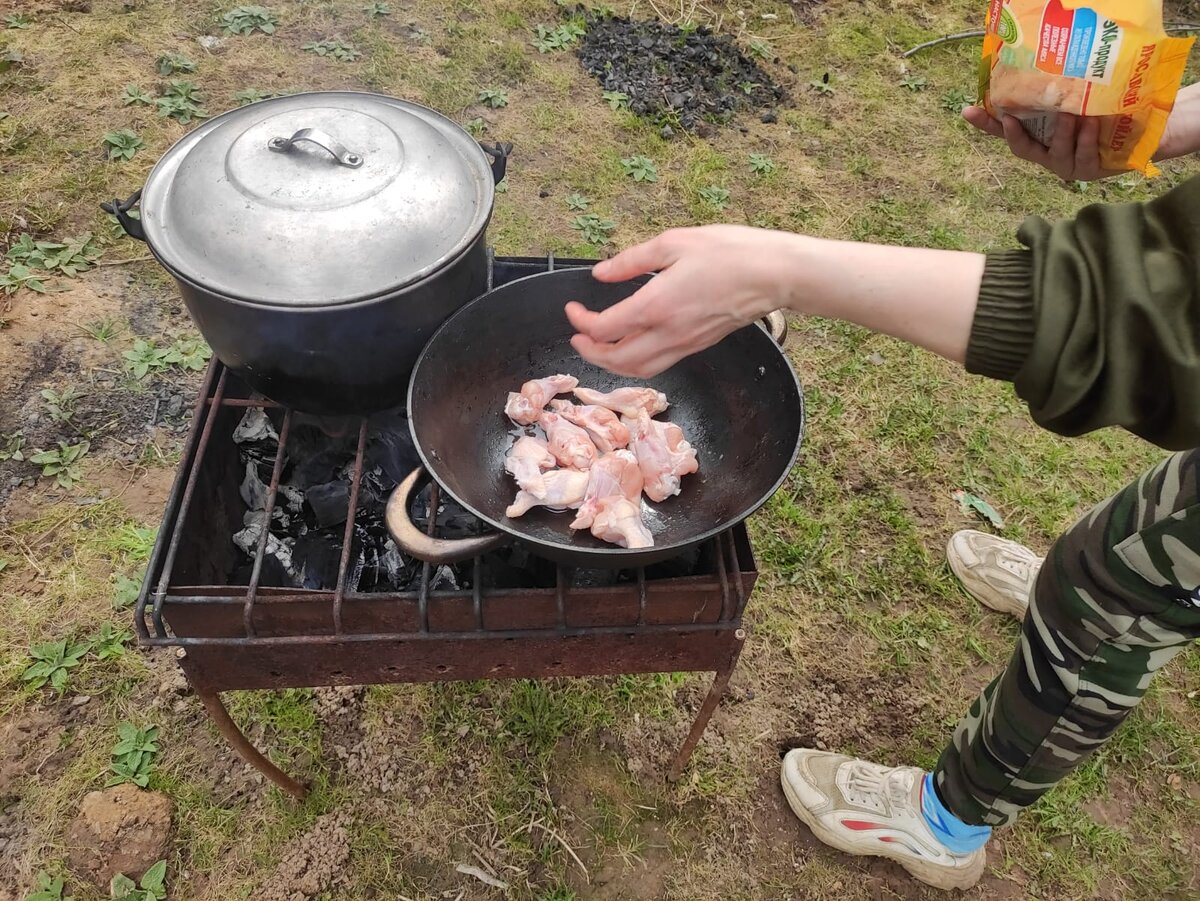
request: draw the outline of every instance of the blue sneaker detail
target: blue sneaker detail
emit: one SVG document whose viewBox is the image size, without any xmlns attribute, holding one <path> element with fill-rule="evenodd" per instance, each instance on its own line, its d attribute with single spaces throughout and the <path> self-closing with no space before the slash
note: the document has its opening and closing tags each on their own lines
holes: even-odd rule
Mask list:
<svg viewBox="0 0 1200 901">
<path fill-rule="evenodd" d="M 932 773 L 926 773 L 922 784 L 921 799 L 921 810 L 927 825 L 940 842 L 951 852 L 957 854 L 968 854 L 984 846 L 993 832 L 990 826 L 976 826 L 965 824 L 945 807 L 935 790 Z"/>
</svg>

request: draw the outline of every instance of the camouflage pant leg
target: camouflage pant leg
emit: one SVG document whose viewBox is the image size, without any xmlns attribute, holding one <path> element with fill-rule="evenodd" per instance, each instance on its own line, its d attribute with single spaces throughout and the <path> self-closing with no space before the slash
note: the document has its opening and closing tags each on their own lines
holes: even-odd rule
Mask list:
<svg viewBox="0 0 1200 901">
<path fill-rule="evenodd" d="M 946 805 L 968 824 L 1006 825 L 1103 744 L 1139 702 L 1155 672 L 1200 635 L 1200 453 L 1199 449 L 1174 455 L 1083 518 L 1055 543 L 1036 581 L 1018 647 L 1004 673 L 983 691 L 959 726 L 934 771 L 938 791 Z"/>
</svg>

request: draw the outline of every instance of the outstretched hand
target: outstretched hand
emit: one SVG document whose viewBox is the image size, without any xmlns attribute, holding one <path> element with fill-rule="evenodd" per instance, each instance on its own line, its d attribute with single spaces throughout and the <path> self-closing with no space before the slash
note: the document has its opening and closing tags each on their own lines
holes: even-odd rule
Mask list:
<svg viewBox="0 0 1200 901">
<path fill-rule="evenodd" d="M 798 238 L 794 235 L 742 226 L 715 225 L 668 231 L 651 240 L 635 246 L 594 267 L 593 276 L 603 282 L 622 282 L 653 271 L 660 273 L 634 294 L 602 312 L 591 311 L 578 302 L 567 303 L 566 314 L 577 333 L 572 339 L 573 348 L 588 361 L 621 375 L 647 379 L 664 371 L 684 357 L 710 347 L 730 333 L 789 303 L 787 266 Z"/>
<path fill-rule="evenodd" d="M 963 110 L 964 119 L 979 130 L 994 137 L 1006 140 L 1013 154 L 1021 159 L 1041 165 L 1065 181 L 1090 181 L 1119 174 L 1121 170 L 1106 169 L 1101 165 L 1099 147 L 1100 120 L 1095 117 L 1080 117 L 1067 113 L 1059 113 L 1049 148 L 1028 135 L 1018 118 L 1005 115 L 1002 120 L 994 119 L 983 107 L 971 106 Z"/>
</svg>

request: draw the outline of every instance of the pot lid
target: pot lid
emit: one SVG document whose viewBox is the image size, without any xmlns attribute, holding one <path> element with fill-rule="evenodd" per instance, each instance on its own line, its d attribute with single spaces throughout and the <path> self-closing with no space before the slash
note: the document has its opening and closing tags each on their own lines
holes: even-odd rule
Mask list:
<svg viewBox="0 0 1200 901">
<path fill-rule="evenodd" d="M 489 159 L 464 129 L 436 112 L 409 102 L 368 93 L 319 91 L 262 101 L 215 117 L 172 147 L 153 169 L 142 195 L 141 219 L 149 245 L 164 266 L 201 287 L 242 301 L 281 306 L 324 306 L 366 299 L 405 287 L 441 269 L 468 249 L 488 224 L 495 196 Z"/>
</svg>

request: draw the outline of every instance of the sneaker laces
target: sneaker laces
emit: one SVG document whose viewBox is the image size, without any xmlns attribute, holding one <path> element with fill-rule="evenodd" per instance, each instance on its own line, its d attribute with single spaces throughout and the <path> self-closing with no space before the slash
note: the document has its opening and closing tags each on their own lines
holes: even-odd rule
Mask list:
<svg viewBox="0 0 1200 901">
<path fill-rule="evenodd" d="M 849 767 L 844 794 L 848 800 L 861 806 L 888 812 L 903 810 L 913 811 L 911 793 L 905 784 L 901 770 L 880 770 L 877 766 L 861 761 L 854 761 Z"/>
</svg>

